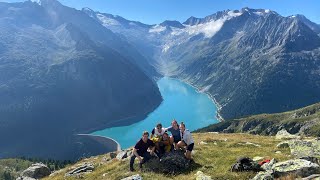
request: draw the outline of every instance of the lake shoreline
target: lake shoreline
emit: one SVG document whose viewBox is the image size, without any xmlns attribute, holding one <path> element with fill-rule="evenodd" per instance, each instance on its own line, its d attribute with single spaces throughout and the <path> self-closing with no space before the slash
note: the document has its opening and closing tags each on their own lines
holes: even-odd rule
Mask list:
<svg viewBox="0 0 320 180">
<path fill-rule="evenodd" d="M 225 121 L 221 115 L 219 114 L 221 113 L 219 113 L 222 107 L 217 101 L 214 97 L 214 96 L 209 93 L 208 91 L 204 91 L 200 89 L 201 88 L 194 85 L 189 81 L 185 79 L 181 79 L 173 77 L 166 77 L 168 78 L 175 79 L 183 82 L 187 84 L 196 89 L 198 93 L 203 93 L 207 95 L 208 95 L 208 96 L 217 107 L 216 116 L 216 117 L 219 122 L 223 122 Z"/>
<path fill-rule="evenodd" d="M 140 121 L 129 126 L 124 126 L 107 128 L 103 130 L 92 132 L 93 135 L 99 135 L 111 138 L 120 143 L 122 148 L 131 147 L 137 140 L 141 138 L 141 134 L 140 133 L 150 128 L 150 129 L 154 128 L 154 125 L 160 122 L 163 124 L 170 124 L 173 118 L 184 119 L 184 122 L 189 124 L 192 131 L 212 124 L 219 123 L 220 119 L 217 118 L 218 107 L 214 100 L 214 98 L 207 93 L 205 93 L 198 88 L 189 83 L 176 78 L 168 77 L 167 76 L 162 78 L 157 82 L 162 96 L 164 100 L 159 107 L 145 118 Z M 126 121 L 126 119 L 121 119 L 118 121 Z"/>
</svg>

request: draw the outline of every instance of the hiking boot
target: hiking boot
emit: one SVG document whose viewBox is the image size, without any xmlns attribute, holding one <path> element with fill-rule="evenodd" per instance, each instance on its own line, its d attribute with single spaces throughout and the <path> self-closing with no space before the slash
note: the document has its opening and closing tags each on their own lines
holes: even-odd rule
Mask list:
<svg viewBox="0 0 320 180">
<path fill-rule="evenodd" d="M 136 170 L 132 167 L 130 167 L 130 171 L 132 172 Z"/>
</svg>

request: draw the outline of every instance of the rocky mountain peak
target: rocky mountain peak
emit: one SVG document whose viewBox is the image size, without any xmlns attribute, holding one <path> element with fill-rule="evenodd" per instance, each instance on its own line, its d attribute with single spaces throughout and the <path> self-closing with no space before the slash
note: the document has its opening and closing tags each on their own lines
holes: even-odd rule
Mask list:
<svg viewBox="0 0 320 180">
<path fill-rule="evenodd" d="M 159 24 L 162 26 L 169 27 L 167 26 L 171 27 L 180 28 L 180 29 L 185 27 L 178 21 L 175 21 L 167 20 Z"/>
</svg>

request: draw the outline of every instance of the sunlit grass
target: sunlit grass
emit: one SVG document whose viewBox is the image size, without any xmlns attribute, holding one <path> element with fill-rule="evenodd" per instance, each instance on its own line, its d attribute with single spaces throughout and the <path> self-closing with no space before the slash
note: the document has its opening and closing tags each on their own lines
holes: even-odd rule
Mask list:
<svg viewBox="0 0 320 180">
<path fill-rule="evenodd" d="M 85 174 L 80 177 L 64 177 L 64 174 L 69 170 L 70 166 L 64 169 L 58 174 L 52 177 L 45 178 L 47 180 L 76 179 L 80 178 L 83 179 L 92 179 L 96 180 L 105 179 L 121 179 L 132 175 L 139 174 L 145 179 L 182 179 L 187 180 L 195 179 L 195 175 L 197 171 L 201 171 L 215 179 L 249 179 L 255 176 L 255 173 L 251 172 L 238 172 L 240 173 L 230 172 L 231 165 L 235 163 L 238 157 L 243 156 L 252 158 L 256 156 L 259 156 L 267 158 L 275 158 L 278 160 L 285 160 L 290 159 L 290 152 L 289 148 L 279 149 L 275 146 L 281 141 L 275 139 L 274 137 L 261 136 L 245 134 L 225 134 L 203 133 L 194 133 L 193 136 L 195 140 L 195 152 L 194 156 L 195 165 L 192 166 L 192 170 L 184 174 L 174 176 L 170 175 L 159 174 L 151 172 L 142 172 L 138 171 L 134 172 L 129 172 L 129 161 L 123 161 L 113 160 L 108 163 L 102 161 L 104 155 L 99 156 L 86 159 L 79 162 L 77 164 L 85 162 L 94 162 L 96 169 L 91 173 Z M 260 148 L 253 145 L 242 145 L 247 142 L 249 142 L 260 145 Z M 203 140 L 209 144 L 201 145 L 197 144 Z M 281 151 L 281 154 L 276 154 L 275 151 Z M 135 169 L 139 169 L 136 164 L 135 165 Z"/>
</svg>

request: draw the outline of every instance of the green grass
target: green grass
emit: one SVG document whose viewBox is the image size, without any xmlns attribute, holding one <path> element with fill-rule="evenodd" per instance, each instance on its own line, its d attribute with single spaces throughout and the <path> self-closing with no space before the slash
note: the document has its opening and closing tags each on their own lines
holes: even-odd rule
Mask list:
<svg viewBox="0 0 320 180">
<path fill-rule="evenodd" d="M 274 137 L 266 136 L 261 136 L 245 134 L 225 134 L 203 133 L 194 133 L 193 136 L 195 140 L 195 153 L 193 157 L 195 162 L 189 172 L 174 176 L 162 174 L 158 174 L 153 172 L 132 172 L 128 171 L 129 167 L 129 161 L 123 161 L 113 160 L 108 163 L 103 163 L 102 158 L 103 160 L 104 155 L 102 155 L 85 159 L 77 163 L 78 164 L 85 162 L 93 162 L 96 167 L 92 173 L 84 174 L 81 179 L 92 179 L 96 180 L 105 179 L 119 179 L 136 174 L 140 174 L 145 179 L 153 179 L 151 180 L 160 179 L 182 179 L 187 180 L 195 179 L 195 175 L 197 171 L 201 171 L 215 179 L 249 179 L 255 176 L 255 173 L 251 172 L 238 172 L 240 173 L 230 172 L 231 165 L 235 163 L 238 157 L 244 156 L 251 157 L 259 156 L 267 158 L 275 158 L 280 161 L 290 159 L 291 157 L 289 148 L 279 149 L 275 146 L 281 141 L 275 139 Z M 71 166 L 70 165 L 54 176 L 45 178 L 46 180 L 77 179 L 76 177 L 71 177 L 65 178 L 64 174 L 69 171 Z M 261 147 L 256 147 L 252 145 L 239 145 L 239 143 L 245 143 L 250 142 L 261 145 Z M 198 145 L 202 141 L 209 143 L 205 145 Z M 281 151 L 281 154 L 276 154 L 275 151 Z M 139 169 L 136 164 L 134 169 Z"/>
<path fill-rule="evenodd" d="M 293 133 L 298 133 L 301 126 L 307 125 L 303 132 L 308 136 L 320 136 L 320 102 L 303 108 L 291 111 L 281 113 L 269 114 L 263 114 L 255 115 L 239 119 L 230 120 L 222 122 L 217 124 L 209 125 L 208 127 L 202 128 L 195 132 L 219 132 L 228 130 L 228 132 L 236 133 L 245 132 L 254 134 L 267 135 L 275 135 L 279 129 L 285 128 L 288 132 Z"/>
</svg>

